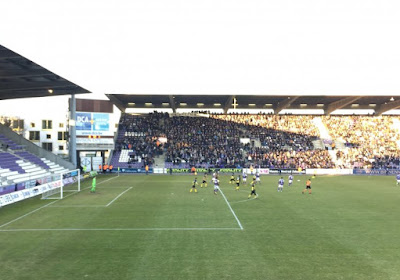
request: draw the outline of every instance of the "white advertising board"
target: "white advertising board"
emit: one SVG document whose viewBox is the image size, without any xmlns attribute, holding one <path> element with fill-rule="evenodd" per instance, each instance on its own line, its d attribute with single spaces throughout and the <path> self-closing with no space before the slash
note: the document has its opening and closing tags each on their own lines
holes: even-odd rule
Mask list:
<svg viewBox="0 0 400 280">
<path fill-rule="evenodd" d="M 62 185 L 61 179 L 60 181 L 57 181 L 48 183 L 28 189 L 26 189 L 14 192 L 0 196 L 0 207 L 20 201 L 43 193 L 49 190 L 55 189 L 61 187 Z"/>
</svg>

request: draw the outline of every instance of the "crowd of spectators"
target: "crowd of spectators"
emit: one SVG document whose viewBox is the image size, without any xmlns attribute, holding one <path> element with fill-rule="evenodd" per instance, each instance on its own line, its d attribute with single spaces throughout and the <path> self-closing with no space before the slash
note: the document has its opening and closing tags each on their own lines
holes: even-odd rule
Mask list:
<svg viewBox="0 0 400 280">
<path fill-rule="evenodd" d="M 157 113 L 137 116 L 129 114 L 123 114 L 120 119 L 119 126 L 119 130 L 122 134 L 117 139 L 115 145 L 115 150 L 120 151 L 123 149 L 132 151 L 130 155 L 129 163 L 142 162 L 142 166 L 154 164 L 154 157 L 163 153 L 163 144 L 157 139 L 164 135 L 163 121 L 165 117 L 163 114 Z"/>
<path fill-rule="evenodd" d="M 399 166 L 400 153 L 398 147 L 400 140 L 400 132 L 395 123 L 400 123 L 399 117 L 390 116 L 323 116 L 322 121 L 328 129 L 332 138 L 343 142 L 348 149 L 336 152 L 339 166 L 345 168 L 395 168 Z"/>
<path fill-rule="evenodd" d="M 313 122 L 313 116 L 301 115 L 284 115 L 262 114 L 256 114 L 258 115 L 250 114 L 214 114 L 210 116 L 213 118 L 240 123 L 248 125 L 257 126 L 274 130 L 279 131 L 289 132 L 301 135 L 314 136 L 319 137 L 319 132 L 317 128 Z"/>
<path fill-rule="evenodd" d="M 124 114 L 121 118 L 118 130 L 124 134 L 116 140 L 116 150 L 127 149 L 131 150 L 131 161 L 138 161 L 152 165 L 155 156 L 164 154 L 167 162 L 176 165 L 184 163 L 191 166 L 214 167 L 245 167 L 253 165 L 269 168 L 331 168 L 335 166 L 328 152 L 324 150 L 315 150 L 312 141 L 319 139 L 319 131 L 313 122 L 314 116 L 275 115 L 267 114 L 207 114 L 208 117 L 192 116 L 169 116 L 167 113 L 154 113 L 146 115 L 135 115 Z M 320 116 L 331 137 L 332 149 L 336 143 L 343 142 L 346 148 L 336 150 L 336 167 L 343 168 L 400 168 L 400 117 L 386 116 L 354 116 Z M 167 142 L 159 140 L 163 137 Z"/>
<path fill-rule="evenodd" d="M 126 149 L 133 150 L 132 155 L 134 159 L 139 157 L 151 164 L 156 155 L 164 154 L 167 162 L 177 165 L 187 162 L 190 166 L 215 167 L 247 167 L 251 165 L 273 168 L 306 168 L 331 167 L 332 163 L 328 153 L 322 150 L 314 150 L 312 141 L 316 139 L 317 132 L 311 121 L 310 117 L 302 116 L 302 121 L 294 121 L 295 116 L 284 116 L 280 117 L 269 115 L 210 115 L 210 117 L 176 116 L 171 117 L 167 114 L 153 113 L 152 114 L 136 116 L 126 114 L 121 117 L 119 129 L 123 134 L 116 142 L 116 150 Z M 167 142 L 161 142 L 159 138 L 165 138 Z M 248 141 L 240 141 L 244 139 Z"/>
</svg>

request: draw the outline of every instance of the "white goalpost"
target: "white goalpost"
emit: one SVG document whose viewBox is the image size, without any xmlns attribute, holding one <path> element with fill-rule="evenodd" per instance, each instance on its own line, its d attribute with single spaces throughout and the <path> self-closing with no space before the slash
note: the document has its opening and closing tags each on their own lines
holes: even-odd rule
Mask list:
<svg viewBox="0 0 400 280">
<path fill-rule="evenodd" d="M 55 174 L 52 176 L 54 181 L 59 182 L 58 186 L 54 188 L 50 188 L 46 191 L 42 193 L 42 199 L 63 199 L 65 195 L 64 192 L 78 192 L 81 190 L 80 181 L 82 180 L 80 170 L 76 169 L 77 170 L 72 170 L 60 173 Z"/>
</svg>

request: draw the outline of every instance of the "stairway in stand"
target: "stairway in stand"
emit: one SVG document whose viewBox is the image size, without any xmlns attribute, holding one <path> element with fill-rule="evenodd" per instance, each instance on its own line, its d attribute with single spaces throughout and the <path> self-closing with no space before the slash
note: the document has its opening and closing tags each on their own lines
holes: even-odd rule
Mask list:
<svg viewBox="0 0 400 280">
<path fill-rule="evenodd" d="M 153 167 L 158 168 L 165 168 L 165 156 L 163 153 L 162 155 L 156 156 L 154 159 L 154 163 Z"/>
</svg>

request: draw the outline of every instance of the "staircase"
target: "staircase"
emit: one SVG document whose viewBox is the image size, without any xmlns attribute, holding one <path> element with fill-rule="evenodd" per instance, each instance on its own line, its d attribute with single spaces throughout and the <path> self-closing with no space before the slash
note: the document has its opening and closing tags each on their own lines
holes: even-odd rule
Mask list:
<svg viewBox="0 0 400 280">
<path fill-rule="evenodd" d="M 324 149 L 324 145 L 322 140 L 318 139 L 320 140 L 316 140 L 312 141 L 314 148 L 314 149 L 318 150 L 322 150 Z"/>
<path fill-rule="evenodd" d="M 399 119 L 395 118 L 393 118 L 393 125 L 392 127 L 395 131 L 396 129 L 399 134 L 400 132 L 400 123 Z M 396 141 L 397 145 L 397 146 L 400 150 L 400 141 Z"/>
<path fill-rule="evenodd" d="M 338 160 L 336 155 L 337 151 L 335 150 L 328 150 L 328 152 L 331 158 L 332 158 L 332 162 L 336 164 L 334 165 L 338 165 Z"/>
<path fill-rule="evenodd" d="M 254 147 L 256 147 L 260 148 L 262 145 L 261 146 L 261 142 L 258 138 L 256 139 L 251 139 L 251 141 L 254 141 Z"/>
<path fill-rule="evenodd" d="M 153 167 L 158 168 L 165 168 L 165 155 L 163 154 L 161 155 L 160 155 L 154 158 L 154 163 Z"/>
<path fill-rule="evenodd" d="M 321 139 L 325 139 L 330 140 L 331 138 L 331 137 L 328 130 L 323 123 L 320 117 L 315 117 L 313 120 L 314 125 L 317 127 L 320 133 L 320 137 Z"/>
<path fill-rule="evenodd" d="M 344 142 L 339 140 L 334 140 L 335 144 L 335 149 L 340 150 L 344 150 L 348 147 L 346 147 Z"/>
</svg>

